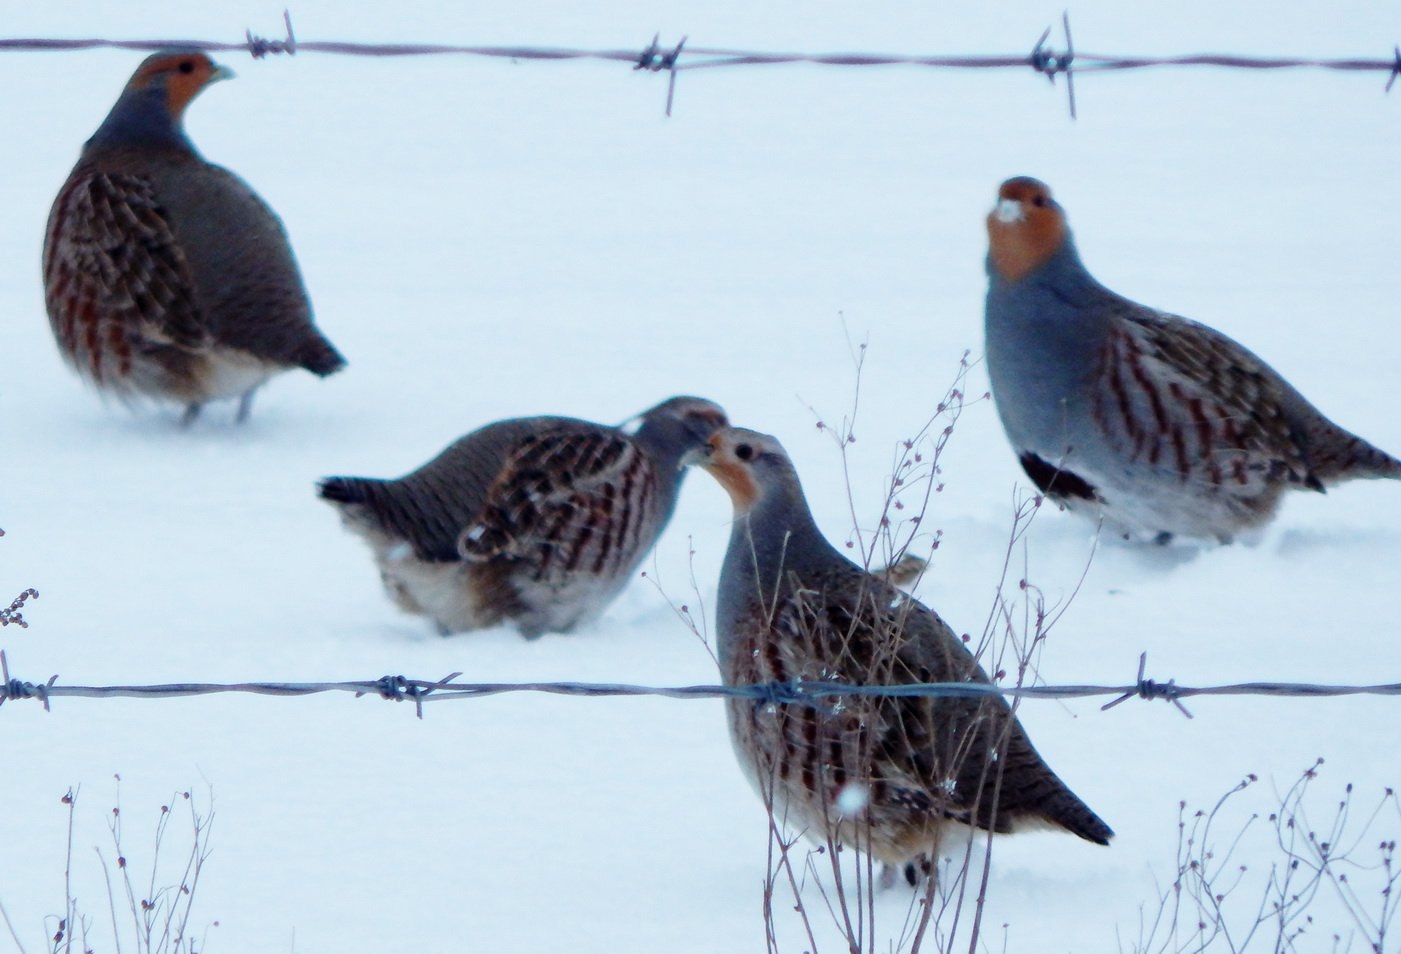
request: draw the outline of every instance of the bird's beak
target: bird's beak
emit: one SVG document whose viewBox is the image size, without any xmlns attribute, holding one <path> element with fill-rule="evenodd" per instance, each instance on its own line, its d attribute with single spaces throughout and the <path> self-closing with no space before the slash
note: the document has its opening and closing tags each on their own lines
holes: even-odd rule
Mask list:
<svg viewBox="0 0 1401 954">
<path fill-rule="evenodd" d="M 1024 219 L 1024 212 L 1021 202 L 1013 199 L 1004 198 L 999 200 L 993 211 L 993 215 L 1000 223 L 1009 224 L 1019 222 Z"/>
<path fill-rule="evenodd" d="M 232 79 L 236 77 L 236 73 L 229 67 L 216 63 L 214 69 L 210 75 L 208 83 L 212 83 L 222 80 Z"/>
<path fill-rule="evenodd" d="M 714 451 L 712 445 L 706 444 L 690 449 L 684 453 L 679 464 L 680 468 L 697 465 L 704 466 L 710 459 Z"/>
</svg>

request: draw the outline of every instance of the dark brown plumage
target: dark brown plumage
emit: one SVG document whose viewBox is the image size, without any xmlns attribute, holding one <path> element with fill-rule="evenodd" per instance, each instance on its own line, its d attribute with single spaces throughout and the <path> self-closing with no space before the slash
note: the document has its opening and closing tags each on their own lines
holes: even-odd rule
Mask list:
<svg viewBox="0 0 1401 954">
<path fill-rule="evenodd" d="M 1005 833 L 1035 826 L 1060 828 L 1102 845 L 1113 833 L 1046 765 L 1001 697 L 950 698 L 851 695 L 806 704 L 733 699 L 727 703 L 732 738 L 743 768 L 775 816 L 820 841 L 828 839 L 865 851 L 893 868 L 933 858 L 943 831 L 951 822 Z M 740 685 L 807 680 L 873 685 L 990 681 L 963 643 L 936 613 L 839 554 L 816 528 L 790 460 L 774 437 L 732 427 L 713 436 L 701 463 L 727 489 L 735 505 L 735 522 L 719 585 L 718 656 L 724 684 Z"/>
<path fill-rule="evenodd" d="M 189 422 L 205 402 L 240 396 L 238 420 L 246 419 L 254 391 L 275 374 L 299 366 L 323 377 L 340 369 L 345 361 L 313 324 L 310 304 L 290 245 L 278 216 L 236 175 L 202 159 L 183 131 L 183 112 L 191 100 L 209 84 L 232 74 L 198 51 L 172 51 L 152 55 L 138 68 L 105 121 L 87 144 L 54 203 L 48 223 L 43 258 L 45 298 L 53 332 L 64 358 L 98 390 L 124 399 L 148 398 L 184 404 Z"/>
</svg>

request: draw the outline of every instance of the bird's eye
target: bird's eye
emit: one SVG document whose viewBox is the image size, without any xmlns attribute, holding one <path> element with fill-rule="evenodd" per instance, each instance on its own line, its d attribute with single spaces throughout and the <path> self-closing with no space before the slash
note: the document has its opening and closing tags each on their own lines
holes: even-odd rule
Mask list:
<svg viewBox="0 0 1401 954">
<path fill-rule="evenodd" d="M 735 456 L 742 461 L 750 461 L 754 455 L 754 450 L 752 446 L 748 444 L 738 444 L 735 449 Z"/>
<path fill-rule="evenodd" d="M 189 60 L 185 60 L 180 62 L 178 69 L 181 73 L 188 74 L 192 73 L 195 67 L 193 61 Z"/>
<path fill-rule="evenodd" d="M 1033 197 L 1032 204 L 1037 207 L 1045 207 L 1047 204 L 1046 196 L 1038 194 Z"/>
</svg>

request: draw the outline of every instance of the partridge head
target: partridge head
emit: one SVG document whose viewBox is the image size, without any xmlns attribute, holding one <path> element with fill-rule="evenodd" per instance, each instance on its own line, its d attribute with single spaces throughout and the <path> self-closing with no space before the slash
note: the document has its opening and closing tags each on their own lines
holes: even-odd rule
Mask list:
<svg viewBox="0 0 1401 954">
<path fill-rule="evenodd" d="M 986 358 L 994 399 L 1005 431 L 1027 475 L 1039 489 L 1068 509 L 1086 514 L 1122 537 L 1166 542 L 1177 536 L 1229 542 L 1237 533 L 1261 527 L 1275 515 L 1282 493 L 1291 488 L 1321 491 L 1331 484 L 1354 478 L 1401 478 L 1401 462 L 1333 423 L 1252 351 L 1208 326 L 1133 302 L 1097 283 L 1080 260 L 1063 210 L 1044 183 L 1025 176 L 1004 181 L 987 221 L 989 286 L 985 314 Z"/>
<path fill-rule="evenodd" d="M 53 333 L 65 360 L 98 391 L 124 400 L 151 399 L 183 405 L 188 423 L 208 401 L 240 397 L 238 420 L 246 419 L 255 390 L 276 374 L 299 366 L 323 377 L 340 369 L 345 361 L 315 326 L 306 290 L 281 221 L 242 178 L 201 158 L 184 131 L 182 118 L 191 101 L 209 85 L 233 74 L 197 50 L 172 50 L 151 55 L 137 69 L 58 193 L 49 217 L 43 254 L 45 299 Z"/>
</svg>

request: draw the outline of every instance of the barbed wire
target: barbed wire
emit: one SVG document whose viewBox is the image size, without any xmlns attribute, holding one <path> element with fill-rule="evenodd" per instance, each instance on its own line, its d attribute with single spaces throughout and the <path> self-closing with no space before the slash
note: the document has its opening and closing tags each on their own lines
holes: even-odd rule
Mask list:
<svg viewBox="0 0 1401 954">
<path fill-rule="evenodd" d="M 1401 45 L 1394 45 L 1391 56 L 1339 58 L 1260 56 L 1206 53 L 1154 57 L 1096 54 L 1075 50 L 1068 13 L 1062 16 L 1063 50 L 1047 46 L 1053 28 L 1047 27 L 1028 53 L 1004 55 L 910 55 L 879 53 L 824 53 L 772 52 L 689 46 L 685 36 L 674 46 L 663 46 L 658 33 L 643 49 L 583 49 L 554 47 L 467 45 L 410 42 L 399 43 L 299 40 L 295 35 L 289 11 L 284 11 L 284 37 L 275 40 L 246 31 L 242 42 L 182 39 L 118 40 L 99 38 L 0 38 L 0 51 L 67 51 L 110 48 L 152 52 L 176 47 L 217 52 L 246 51 L 253 59 L 310 52 L 357 56 L 396 57 L 451 55 L 503 58 L 515 61 L 599 60 L 628 63 L 634 70 L 669 74 L 666 113 L 670 117 L 678 72 L 701 69 L 804 64 L 824 66 L 867 67 L 904 66 L 937 69 L 1028 69 L 1047 77 L 1053 83 L 1058 75 L 1064 75 L 1070 116 L 1077 116 L 1073 75 L 1157 68 L 1208 67 L 1255 70 L 1316 69 L 1333 71 L 1386 73 L 1385 93 L 1390 91 L 1401 71 Z"/>
<path fill-rule="evenodd" d="M 820 705 L 832 698 L 863 696 L 970 698 L 998 696 L 1008 699 L 1061 699 L 1115 696 L 1100 708 L 1106 711 L 1132 698 L 1170 701 L 1188 718 L 1193 718 L 1181 700 L 1198 696 L 1262 696 L 1310 698 L 1362 695 L 1401 696 L 1401 683 L 1366 685 L 1333 685 L 1263 681 L 1196 687 L 1145 678 L 1146 653 L 1140 656 L 1137 681 L 1127 685 L 1057 685 L 1001 686 L 983 683 L 930 683 L 891 685 L 858 685 L 828 681 L 790 681 L 739 686 L 705 685 L 662 687 L 618 683 L 573 682 L 471 683 L 454 682 L 462 673 L 457 671 L 437 680 L 422 680 L 396 675 L 367 680 L 322 682 L 173 683 L 150 685 L 91 686 L 57 684 L 57 674 L 40 684 L 12 678 L 5 652 L 0 650 L 0 707 L 7 701 L 37 699 L 50 712 L 50 700 L 63 697 L 106 698 L 166 698 L 231 693 L 296 697 L 333 692 L 373 695 L 395 702 L 412 701 L 421 719 L 423 702 L 482 697 L 524 692 L 587 697 L 646 696 L 678 699 L 739 698 L 766 705 Z"/>
</svg>

